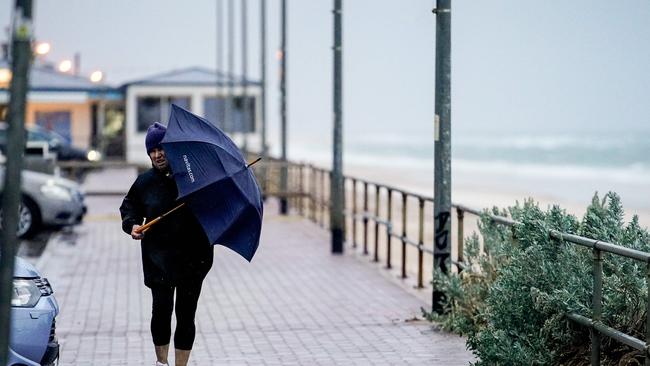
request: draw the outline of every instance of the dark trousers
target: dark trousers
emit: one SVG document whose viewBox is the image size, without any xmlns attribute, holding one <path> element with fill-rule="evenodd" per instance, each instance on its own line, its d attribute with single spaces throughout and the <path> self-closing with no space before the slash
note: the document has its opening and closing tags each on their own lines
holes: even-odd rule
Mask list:
<svg viewBox="0 0 650 366">
<path fill-rule="evenodd" d="M 176 316 L 176 329 L 174 333 L 174 345 L 176 349 L 185 350 L 191 350 L 195 336 L 195 325 L 194 320 L 202 284 L 202 280 L 198 280 L 192 283 L 186 283 L 175 286 L 155 286 L 151 287 L 153 299 L 152 310 L 151 329 L 154 345 L 161 346 L 169 344 L 171 335 L 171 318 L 174 307 L 174 292 L 176 292 L 175 310 Z"/>
</svg>

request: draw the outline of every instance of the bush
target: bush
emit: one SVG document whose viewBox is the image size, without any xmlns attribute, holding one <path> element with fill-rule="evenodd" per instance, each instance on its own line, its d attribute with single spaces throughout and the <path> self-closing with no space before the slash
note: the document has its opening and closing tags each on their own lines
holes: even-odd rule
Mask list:
<svg viewBox="0 0 650 366">
<path fill-rule="evenodd" d="M 467 345 L 480 360 L 476 365 L 508 365 L 517 364 L 536 365 L 559 364 L 572 365 L 589 364 L 590 341 L 588 329 L 569 320 L 565 315 L 571 311 L 591 318 L 592 274 L 592 250 L 554 239 L 548 234 L 551 229 L 613 243 L 643 251 L 650 251 L 650 234 L 640 226 L 636 215 L 628 225 L 623 222 L 623 210 L 618 195 L 610 192 L 601 200 L 595 195 L 582 220 L 568 214 L 556 205 L 544 211 L 533 201 L 529 200 L 503 211 L 493 208 L 492 214 L 508 216 L 521 223 L 512 227 L 492 223 L 487 213 L 480 218 L 479 228 L 484 242 L 475 234 L 466 241 L 461 272 L 447 275 L 436 274 L 433 280 L 435 286 L 446 294 L 444 315 L 426 314 L 431 319 L 439 322 L 443 328 L 467 336 Z M 641 339 L 645 338 L 645 314 L 647 290 L 645 265 L 640 262 L 614 255 L 603 254 L 603 288 L 602 317 L 605 324 Z M 641 353 L 603 336 L 601 361 L 605 364 L 640 364 L 643 360 Z"/>
</svg>

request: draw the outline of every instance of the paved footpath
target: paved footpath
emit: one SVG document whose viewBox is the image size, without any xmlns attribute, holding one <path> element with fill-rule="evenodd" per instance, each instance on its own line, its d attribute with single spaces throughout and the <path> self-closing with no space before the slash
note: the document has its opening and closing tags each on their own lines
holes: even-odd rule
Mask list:
<svg viewBox="0 0 650 366">
<path fill-rule="evenodd" d="M 274 207 L 267 207 L 260 248 L 250 264 L 225 248 L 216 246 L 214 266 L 205 281 L 197 313 L 197 334 L 190 364 L 195 365 L 466 365 L 473 359 L 462 338 L 437 331 L 426 321 L 408 321 L 421 315 L 420 308 L 426 305 L 351 255 L 334 256 L 329 253 L 329 238 L 326 231 L 301 218 L 278 216 Z M 155 360 L 149 330 L 151 294 L 143 284 L 139 245 L 121 231 L 117 212 L 121 196 L 88 197 L 89 213 L 85 222 L 72 231 L 55 236 L 37 264 L 53 285 L 61 309 L 56 325 L 62 349 L 61 365 L 153 365 Z"/>
</svg>

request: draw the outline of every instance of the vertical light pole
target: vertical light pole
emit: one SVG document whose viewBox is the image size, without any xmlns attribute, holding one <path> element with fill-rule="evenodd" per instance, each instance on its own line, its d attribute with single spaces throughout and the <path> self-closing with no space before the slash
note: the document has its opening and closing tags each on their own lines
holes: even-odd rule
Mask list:
<svg viewBox="0 0 650 366">
<path fill-rule="evenodd" d="M 437 5 L 433 11 L 436 16 L 435 94 L 434 139 L 435 156 L 434 185 L 434 216 L 435 224 L 434 247 L 434 271 L 438 270 L 444 273 L 448 273 L 451 260 L 450 232 L 451 228 L 451 90 L 451 0 L 437 0 Z M 434 289 L 432 311 L 441 312 L 445 294 Z"/>
<path fill-rule="evenodd" d="M 330 224 L 332 247 L 332 253 L 343 253 L 344 249 L 343 245 L 345 220 L 344 215 L 344 188 L 342 148 L 342 37 L 342 0 L 334 0 L 333 18 L 334 24 L 333 67 L 333 112 L 334 117 L 333 130 L 333 157 L 332 172 L 330 190 L 331 203 L 330 208 Z"/>
<path fill-rule="evenodd" d="M 260 77 L 261 87 L 260 106 L 261 128 L 261 152 L 262 160 L 266 161 L 267 154 L 266 117 L 266 0 L 260 0 Z M 266 169 L 262 168 L 262 188 L 264 194 L 266 191 Z"/>
<path fill-rule="evenodd" d="M 242 74 L 241 78 L 242 88 L 242 101 L 241 105 L 242 109 L 242 124 L 241 128 L 243 136 L 243 148 L 246 154 L 248 151 L 248 136 L 249 124 L 247 88 L 247 64 L 248 60 L 247 55 L 247 0 L 241 0 L 241 25 L 242 61 L 241 59 L 242 67 Z"/>
<path fill-rule="evenodd" d="M 25 137 L 24 126 L 29 69 L 32 55 L 31 45 L 32 37 L 32 0 L 16 0 L 13 23 L 13 39 L 11 64 L 12 70 L 8 116 L 9 125 L 7 133 L 5 174 L 2 201 L 2 225 L 3 229 L 0 234 L 0 365 L 7 365 L 10 330 L 10 306 L 12 298 L 14 261 L 17 248 L 16 234 L 19 220 L 18 214 L 21 195 L 21 180 L 22 158 Z"/>
<path fill-rule="evenodd" d="M 225 110 L 225 104 L 220 107 L 219 98 L 222 91 L 223 79 L 219 77 L 223 74 L 223 0 L 217 0 L 216 3 L 216 71 L 215 78 L 216 76 L 215 87 L 215 117 L 218 121 L 215 121 L 219 127 L 224 128 Z"/>
<path fill-rule="evenodd" d="M 228 6 L 227 22 L 228 32 L 228 56 L 227 65 L 228 91 L 226 101 L 226 116 L 224 122 L 224 128 L 226 132 L 233 133 L 234 119 L 234 110 L 233 106 L 234 92 L 234 74 L 233 76 L 234 68 L 234 5 L 233 0 L 228 0 L 227 6 Z"/>
<path fill-rule="evenodd" d="M 286 61 L 287 57 L 286 50 L 286 38 L 287 34 L 286 17 L 287 13 L 286 6 L 286 0 L 281 0 L 281 48 L 279 53 L 280 61 L 280 83 L 281 103 L 280 107 L 281 127 L 281 159 L 283 163 L 281 170 L 281 176 L 280 189 L 283 194 L 280 200 L 280 213 L 284 215 L 288 214 L 287 189 L 287 168 L 286 164 L 287 160 L 287 123 L 286 80 Z"/>
</svg>

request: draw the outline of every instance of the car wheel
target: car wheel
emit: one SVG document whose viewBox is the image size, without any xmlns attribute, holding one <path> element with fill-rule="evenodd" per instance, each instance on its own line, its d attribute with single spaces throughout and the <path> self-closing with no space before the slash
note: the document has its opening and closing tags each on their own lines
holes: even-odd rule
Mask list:
<svg viewBox="0 0 650 366">
<path fill-rule="evenodd" d="M 40 214 L 38 208 L 34 202 L 27 197 L 23 196 L 21 200 L 19 211 L 19 220 L 18 225 L 17 236 L 21 238 L 28 238 L 32 236 L 38 229 L 40 225 Z"/>
<path fill-rule="evenodd" d="M 41 223 L 41 216 L 37 205 L 27 196 L 22 196 L 19 208 L 19 219 L 18 223 L 17 236 L 21 238 L 28 238 L 34 234 L 35 234 Z M 0 230 L 2 227 L 2 217 L 3 215 L 2 208 L 0 208 Z"/>
</svg>

